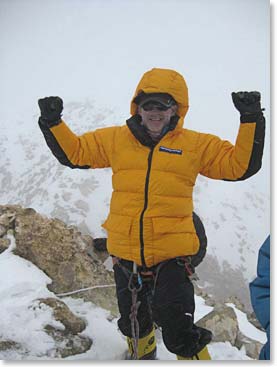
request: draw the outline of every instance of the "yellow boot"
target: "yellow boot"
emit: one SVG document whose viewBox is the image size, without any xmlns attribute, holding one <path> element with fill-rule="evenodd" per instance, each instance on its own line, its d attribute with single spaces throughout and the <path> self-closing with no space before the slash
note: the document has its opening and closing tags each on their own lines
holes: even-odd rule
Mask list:
<svg viewBox="0 0 277 367">
<path fill-rule="evenodd" d="M 138 359 L 143 360 L 152 360 L 156 359 L 156 346 L 155 329 L 153 328 L 151 332 L 146 336 L 138 340 Z M 127 338 L 128 348 L 131 359 L 133 359 L 134 353 L 133 339 L 128 337 Z"/>
<path fill-rule="evenodd" d="M 206 345 L 203 349 L 194 356 L 192 357 L 184 357 L 177 355 L 177 359 L 180 360 L 211 360 L 211 357 L 208 350 L 207 346 Z"/>
</svg>

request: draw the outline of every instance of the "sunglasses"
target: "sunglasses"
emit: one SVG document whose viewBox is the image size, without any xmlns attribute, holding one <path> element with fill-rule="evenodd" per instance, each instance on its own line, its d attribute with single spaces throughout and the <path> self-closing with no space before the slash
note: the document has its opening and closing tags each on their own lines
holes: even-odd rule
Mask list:
<svg viewBox="0 0 277 367">
<path fill-rule="evenodd" d="M 151 111 L 155 109 L 159 111 L 166 111 L 172 107 L 170 106 L 166 106 L 158 102 L 154 101 L 150 101 L 141 106 L 144 111 Z"/>
</svg>

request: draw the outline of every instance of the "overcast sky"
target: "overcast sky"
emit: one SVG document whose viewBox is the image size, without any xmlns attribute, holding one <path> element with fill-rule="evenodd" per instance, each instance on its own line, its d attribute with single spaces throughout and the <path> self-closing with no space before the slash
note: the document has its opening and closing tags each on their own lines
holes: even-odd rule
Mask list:
<svg viewBox="0 0 277 367">
<path fill-rule="evenodd" d="M 31 117 L 38 112 L 37 99 L 47 95 L 60 95 L 65 102 L 89 100 L 94 100 L 97 105 L 114 109 L 122 122 L 129 117 L 129 105 L 136 86 L 143 73 L 153 67 L 173 68 L 183 74 L 189 87 L 190 109 L 186 119 L 186 126 L 192 129 L 213 133 L 234 142 L 238 127 L 238 114 L 232 105 L 231 92 L 241 90 L 259 90 L 262 94 L 262 105 L 266 108 L 267 122 L 269 127 L 270 101 L 270 35 L 269 31 L 270 11 L 268 0 L 91 0 L 0 0 L 0 98 L 1 102 L 0 119 L 16 119 L 23 114 L 30 114 L 30 120 L 26 118 L 26 124 L 33 123 Z M 266 151 L 269 155 L 269 129 L 268 127 Z M 269 161 L 268 155 L 264 160 L 266 167 Z"/>
</svg>

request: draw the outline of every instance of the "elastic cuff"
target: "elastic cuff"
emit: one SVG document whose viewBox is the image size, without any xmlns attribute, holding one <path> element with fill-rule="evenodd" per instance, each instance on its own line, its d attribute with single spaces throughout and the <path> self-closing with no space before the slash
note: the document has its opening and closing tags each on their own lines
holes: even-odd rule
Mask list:
<svg viewBox="0 0 277 367">
<path fill-rule="evenodd" d="M 40 124 L 46 127 L 51 128 L 51 127 L 59 125 L 62 121 L 61 117 L 57 118 L 59 119 L 51 120 L 51 121 L 45 118 L 41 117 L 39 119 Z"/>
<path fill-rule="evenodd" d="M 261 112 L 253 113 L 242 114 L 240 117 L 240 122 L 243 123 L 247 123 L 252 122 L 254 123 L 261 119 L 263 116 L 262 110 Z"/>
</svg>

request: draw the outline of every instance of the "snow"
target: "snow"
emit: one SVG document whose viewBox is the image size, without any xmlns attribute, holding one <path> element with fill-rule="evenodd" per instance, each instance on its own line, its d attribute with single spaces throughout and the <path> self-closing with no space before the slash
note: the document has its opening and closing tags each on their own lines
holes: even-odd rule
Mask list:
<svg viewBox="0 0 277 367">
<path fill-rule="evenodd" d="M 55 345 L 54 340 L 43 331 L 44 326 L 51 325 L 61 329 L 64 326 L 54 319 L 51 309 L 47 306 L 39 303 L 38 298 L 57 297 L 47 289 L 47 285 L 51 283 L 51 279 L 30 262 L 18 256 L 14 255 L 12 251 L 16 245 L 13 235 L 9 234 L 11 241 L 11 246 L 0 255 L 0 314 L 5 316 L 0 318 L 0 339 L 6 340 L 10 339 L 22 345 L 24 351 L 0 352 L 0 358 L 6 360 L 53 360 L 53 349 Z M 71 361 L 80 360 L 103 361 L 122 360 L 126 351 L 126 342 L 118 329 L 116 319 L 111 319 L 109 312 L 100 308 L 89 302 L 64 296 L 61 300 L 68 305 L 72 312 L 86 320 L 87 327 L 80 335 L 87 336 L 93 340 L 92 347 L 86 353 L 65 358 Z M 211 343 L 208 348 L 214 360 L 250 360 L 243 349 L 239 350 L 228 343 Z M 247 336 L 264 343 L 265 339 L 264 334 L 248 323 L 245 315 L 231 304 L 238 316 L 240 330 Z M 161 334 L 157 329 L 158 358 L 163 361 L 176 360 L 175 356 L 166 349 L 162 341 Z M 206 305 L 203 298 L 195 296 L 196 308 L 195 319 L 198 320 L 214 309 Z"/>
<path fill-rule="evenodd" d="M 205 300 L 203 298 L 196 295 L 195 296 L 196 309 L 195 314 L 195 322 L 196 322 L 202 318 L 207 314 L 213 310 L 213 307 L 208 306 L 205 304 Z"/>
<path fill-rule="evenodd" d="M 213 360 L 229 361 L 230 360 L 236 361 L 243 360 L 250 360 L 252 359 L 245 355 L 245 350 L 243 347 L 239 350 L 231 345 L 229 342 L 221 342 L 217 343 L 211 343 L 208 348 Z M 256 360 L 255 363 L 257 362 Z"/>
<path fill-rule="evenodd" d="M 31 349 L 34 355 L 38 355 L 44 351 L 46 346 L 48 347 L 54 344 L 53 340 L 46 333 L 42 331 L 43 326 L 49 323 L 54 326 L 57 322 L 52 319 L 52 315 L 50 309 L 46 307 L 38 307 L 37 299 L 52 296 L 54 295 L 47 290 L 46 286 L 51 283 L 50 278 L 32 264 L 24 259 L 14 255 L 11 251 L 14 246 L 14 238 L 12 245 L 4 252 L 0 256 L 0 312 L 1 316 L 0 325 L 0 339 L 7 340 L 12 340 L 21 344 L 26 350 Z M 14 352 L 10 358 L 16 357 Z"/>
</svg>

